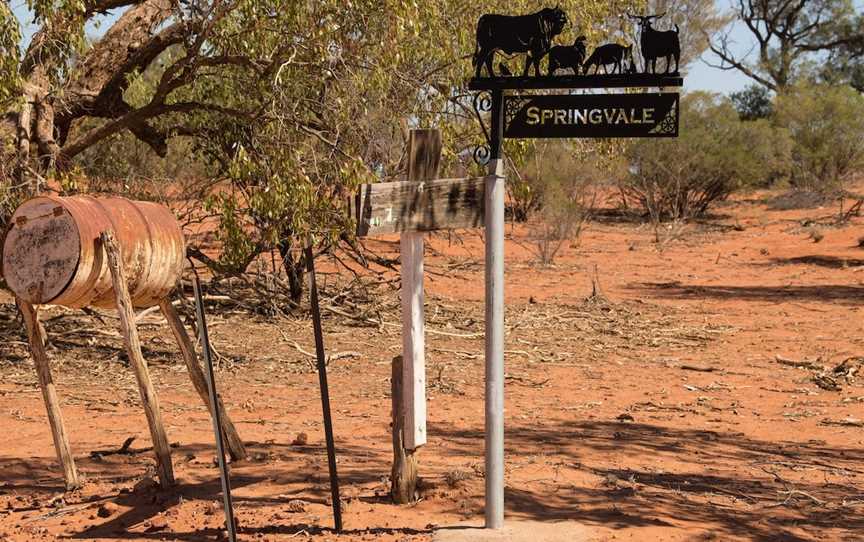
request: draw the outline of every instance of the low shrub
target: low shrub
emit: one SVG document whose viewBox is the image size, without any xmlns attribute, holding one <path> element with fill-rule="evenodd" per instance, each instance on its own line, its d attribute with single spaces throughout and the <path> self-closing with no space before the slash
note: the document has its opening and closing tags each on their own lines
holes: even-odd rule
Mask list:
<svg viewBox="0 0 864 542">
<path fill-rule="evenodd" d="M 705 213 L 711 205 L 727 198 L 737 190 L 766 186 L 788 175 L 791 143 L 787 132 L 764 119 L 742 122 L 729 99 L 708 93 L 696 92 L 684 96 L 681 101 L 679 138 L 670 139 L 642 139 L 630 146 L 627 152 L 630 169 L 624 180 L 623 189 L 627 197 L 635 200 L 654 221 L 685 220 Z"/>
<path fill-rule="evenodd" d="M 537 206 L 529 229 L 530 249 L 542 265 L 550 265 L 565 244 L 578 242 L 585 225 L 591 215 L 596 198 L 598 185 L 609 173 L 609 165 L 596 155 L 578 147 L 579 143 L 559 141 L 539 142 L 534 152 L 527 161 L 522 174 L 523 182 L 530 187 Z"/>
<path fill-rule="evenodd" d="M 791 152 L 792 165 L 790 183 L 794 188 L 819 192 L 830 192 L 842 189 L 844 182 L 864 167 L 864 96 L 847 86 L 804 86 L 791 89 L 775 98 L 775 124 L 788 131 L 794 143 Z"/>
</svg>

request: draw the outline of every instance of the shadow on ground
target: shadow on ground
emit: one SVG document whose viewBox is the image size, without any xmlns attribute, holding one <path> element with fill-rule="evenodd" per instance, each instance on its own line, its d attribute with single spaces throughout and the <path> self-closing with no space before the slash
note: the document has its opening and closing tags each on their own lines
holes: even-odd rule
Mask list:
<svg viewBox="0 0 864 542">
<path fill-rule="evenodd" d="M 507 505 L 511 514 L 529 519 L 548 520 L 571 520 L 613 528 L 689 523 L 712 526 L 712 533 L 766 541 L 789 540 L 811 540 L 793 534 L 790 529 L 802 529 L 816 533 L 835 528 L 850 534 L 864 530 L 864 516 L 859 512 L 864 499 L 864 486 L 853 483 L 864 475 L 864 450 L 852 448 L 832 448 L 818 442 L 807 443 L 755 440 L 738 433 L 669 428 L 652 425 L 610 422 L 562 422 L 546 428 L 517 428 L 507 431 L 508 448 L 546 454 L 554 450 L 568 458 L 572 467 L 598 476 L 596 487 L 565 485 L 554 488 L 541 486 L 540 491 L 513 487 L 508 488 Z M 580 450 L 604 453 L 615 464 L 632 463 L 632 468 L 613 468 L 580 463 Z M 682 465 L 680 472 L 659 472 L 643 465 L 664 454 L 674 456 Z M 448 437 L 464 444 L 457 451 L 483 437 L 480 432 L 451 431 Z M 827 472 L 844 482 L 828 482 Z M 745 477 L 733 473 L 743 471 L 752 473 Z"/>
<path fill-rule="evenodd" d="M 864 259 L 849 258 L 821 255 L 809 255 L 800 257 L 784 258 L 773 258 L 768 265 L 808 265 L 828 268 L 833 269 L 840 269 L 864 266 Z"/>
<path fill-rule="evenodd" d="M 859 482 L 864 474 L 864 450 L 829 447 L 820 441 L 801 442 L 756 440 L 737 433 L 674 428 L 635 423 L 560 420 L 552 420 L 543 427 L 511 425 L 507 433 L 507 451 L 510 462 L 522 462 L 538 454 L 556 458 L 574 474 L 588 475 L 596 483 L 509 483 L 506 499 L 509 517 L 543 521 L 572 520 L 588 525 L 621 528 L 671 524 L 707 528 L 718 536 L 738 536 L 756 540 L 807 540 L 794 532 L 862 532 L 864 521 L 860 508 L 864 489 Z M 311 445 L 300 450 L 282 444 L 253 444 L 252 453 L 266 454 L 269 460 L 236 466 L 232 482 L 238 490 L 270 480 L 279 480 L 280 485 L 297 486 L 297 497 L 313 502 L 325 503 L 327 487 L 323 448 Z M 220 494 L 217 470 L 208 466 L 209 482 L 184 482 L 171 491 L 128 492 L 114 496 L 115 502 L 132 509 L 101 525 L 78 532 L 73 538 L 85 539 L 97 537 L 145 539 L 165 537 L 165 533 L 131 533 L 125 530 L 182 501 L 199 500 L 218 501 Z M 483 432 L 437 424 L 429 426 L 430 450 L 424 454 L 423 468 L 431 477 L 447 468 L 454 456 L 468 461 L 481 459 Z M 57 473 L 51 461 L 0 457 L 0 493 L 27 492 L 43 500 L 60 490 Z M 389 468 L 389 457 L 381 451 L 340 442 L 339 446 L 342 486 L 374 484 Z M 150 458 L 142 455 L 139 462 L 120 465 L 79 457 L 79 465 L 89 480 L 110 481 L 121 487 L 131 487 Z M 265 506 L 276 512 L 286 501 L 286 494 L 275 496 L 238 497 L 234 500 L 239 511 Z M 327 533 L 325 518 L 319 527 L 302 524 L 262 527 L 265 534 Z M 662 472 L 645 465 L 661 455 L 675 456 L 676 471 Z M 203 531 L 172 533 L 170 537 L 181 540 L 217 539 L 218 533 Z M 482 480 L 478 477 L 470 482 L 471 498 L 478 502 L 482 496 Z M 174 457 L 202 452 L 207 446 L 183 446 Z M 378 533 L 423 534 L 412 529 L 387 528 Z M 582 463 L 589 450 L 592 457 L 609 457 L 601 464 Z M 450 456 L 448 464 L 435 457 Z M 365 458 L 354 464 L 351 457 Z"/>
<path fill-rule="evenodd" d="M 658 298 L 685 300 L 713 299 L 770 302 L 803 301 L 827 301 L 858 306 L 864 298 L 864 287 L 859 287 L 844 285 L 782 286 L 758 286 L 688 285 L 677 281 L 660 283 L 648 282 L 629 286 L 634 290 L 639 290 L 643 294 Z"/>
</svg>

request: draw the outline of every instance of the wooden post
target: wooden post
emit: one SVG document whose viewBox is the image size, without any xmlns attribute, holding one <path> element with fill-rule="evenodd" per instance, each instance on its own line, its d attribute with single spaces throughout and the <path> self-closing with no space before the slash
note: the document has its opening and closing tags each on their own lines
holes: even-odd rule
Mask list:
<svg viewBox="0 0 864 542">
<path fill-rule="evenodd" d="M 394 456 L 391 474 L 391 497 L 395 504 L 407 504 L 415 502 L 417 494 L 416 490 L 417 472 L 417 459 L 412 450 L 407 450 L 404 444 L 405 426 L 405 418 L 403 414 L 404 395 L 403 382 L 403 356 L 396 356 L 393 360 L 391 378 L 392 424 L 392 439 Z"/>
<path fill-rule="evenodd" d="M 159 302 L 160 308 L 170 327 L 179 346 L 191 380 L 196 391 L 204 402 L 210 408 L 209 394 L 205 377 L 201 367 L 193 344 L 179 315 L 169 299 L 165 298 Z M 221 398 L 217 398 L 217 402 L 226 446 L 233 461 L 239 461 L 247 458 L 247 453 L 244 445 L 234 425 L 228 416 Z"/>
<path fill-rule="evenodd" d="M 125 277 L 122 268 L 122 259 L 121 250 L 112 231 L 108 230 L 101 234 L 101 241 L 106 254 L 112 280 L 121 327 L 121 332 L 126 343 L 128 357 L 137 378 L 142 401 L 149 427 L 156 457 L 157 467 L 161 486 L 166 489 L 174 484 L 174 478 L 168 441 L 163 425 L 157 396 L 149 375 L 147 364 L 142 355 L 140 342 L 135 324 L 135 316 Z"/>
<path fill-rule="evenodd" d="M 394 359 L 392 377 L 393 398 L 392 403 L 394 460 L 391 479 L 391 492 L 394 502 L 401 504 L 414 502 L 416 493 L 417 471 L 416 449 L 426 443 L 425 348 L 423 273 L 424 233 L 420 231 L 406 231 L 400 235 L 402 329 L 403 355 Z M 441 148 L 441 133 L 436 130 L 412 130 L 409 135 L 407 181 L 419 184 L 437 177 Z"/>
<path fill-rule="evenodd" d="M 78 476 L 67 437 L 60 407 L 47 356 L 39 328 L 38 314 L 33 305 L 16 297 L 17 304 L 22 314 L 27 332 L 31 355 L 33 359 L 46 408 L 49 423 L 57 456 L 64 473 L 65 486 L 68 491 L 80 487 Z"/>
<path fill-rule="evenodd" d="M 426 444 L 425 360 L 424 292 L 423 287 L 424 259 L 424 236 L 422 232 L 402 233 L 400 238 L 401 272 L 401 290 L 403 357 L 404 362 L 402 375 L 405 401 L 403 405 L 405 422 L 404 445 L 410 451 Z"/>
<path fill-rule="evenodd" d="M 402 375 L 404 395 L 404 447 L 411 452 L 426 443 L 425 352 L 424 298 L 423 283 L 424 232 L 403 232 L 400 237 L 401 253 L 401 297 L 403 332 L 403 370 Z M 441 135 L 439 130 L 412 130 L 409 136 L 407 181 L 420 183 L 438 177 L 441 149 Z"/>
</svg>

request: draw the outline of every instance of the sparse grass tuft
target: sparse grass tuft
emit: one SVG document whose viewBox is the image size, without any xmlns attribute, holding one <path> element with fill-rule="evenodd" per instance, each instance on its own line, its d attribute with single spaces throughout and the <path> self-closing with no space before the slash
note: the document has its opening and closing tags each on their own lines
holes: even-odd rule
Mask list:
<svg viewBox="0 0 864 542">
<path fill-rule="evenodd" d="M 455 488 L 461 486 L 466 481 L 472 478 L 474 476 L 470 472 L 458 469 L 454 469 L 444 473 L 444 480 L 450 488 Z"/>
</svg>

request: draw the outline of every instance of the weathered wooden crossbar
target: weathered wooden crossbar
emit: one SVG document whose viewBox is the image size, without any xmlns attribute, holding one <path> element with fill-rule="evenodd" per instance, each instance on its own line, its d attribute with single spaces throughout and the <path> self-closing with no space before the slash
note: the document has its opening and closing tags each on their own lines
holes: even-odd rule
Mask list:
<svg viewBox="0 0 864 542">
<path fill-rule="evenodd" d="M 484 222 L 484 188 L 487 177 L 438 179 L 420 182 L 403 181 L 363 185 L 349 204 L 349 214 L 357 220 L 357 236 L 362 237 L 389 233 L 482 227 Z"/>
</svg>

